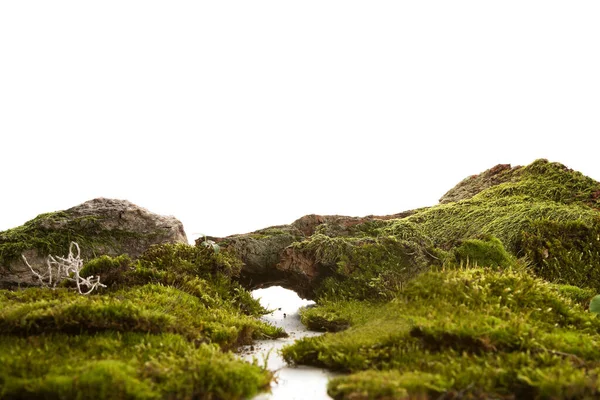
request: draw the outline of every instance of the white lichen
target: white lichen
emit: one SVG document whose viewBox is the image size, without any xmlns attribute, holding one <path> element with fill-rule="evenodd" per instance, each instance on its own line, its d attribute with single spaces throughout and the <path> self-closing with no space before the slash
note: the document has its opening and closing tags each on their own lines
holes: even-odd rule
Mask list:
<svg viewBox="0 0 600 400">
<path fill-rule="evenodd" d="M 25 263 L 43 287 L 56 288 L 57 284 L 65 280 L 75 282 L 79 293 L 85 295 L 90 293 L 99 287 L 107 287 L 100 282 L 100 276 L 94 276 L 84 277 L 80 276 L 80 272 L 83 266 L 83 260 L 80 256 L 80 246 L 75 242 L 70 242 L 69 253 L 67 257 L 62 257 L 49 255 L 46 260 L 47 269 L 44 271 L 40 269 L 36 271 L 28 262 L 24 254 L 22 257 Z M 78 252 L 75 256 L 73 253 L 73 247 Z M 82 287 L 86 287 L 87 291 L 83 292 Z"/>
</svg>

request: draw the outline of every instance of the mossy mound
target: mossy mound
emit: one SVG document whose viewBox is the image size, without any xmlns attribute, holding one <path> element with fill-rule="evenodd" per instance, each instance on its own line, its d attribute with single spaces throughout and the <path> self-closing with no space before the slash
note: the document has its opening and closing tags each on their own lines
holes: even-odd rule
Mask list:
<svg viewBox="0 0 600 400">
<path fill-rule="evenodd" d="M 413 277 L 433 266 L 448 266 L 469 263 L 483 266 L 506 267 L 518 258 L 524 258 L 536 275 L 552 282 L 592 288 L 600 291 L 600 183 L 560 164 L 538 159 L 529 166 L 512 168 L 504 166 L 492 174 L 487 171 L 484 179 L 478 176 L 470 178 L 476 183 L 469 187 L 463 182 L 458 194 L 451 196 L 462 200 L 412 211 L 402 218 L 369 220 L 352 226 L 339 235 L 325 223 L 316 227 L 313 235 L 291 245 L 295 253 L 312 262 L 313 279 L 313 289 L 316 298 L 326 297 L 366 299 L 389 298 Z"/>
<path fill-rule="evenodd" d="M 282 354 L 289 362 L 319 366 L 351 373 L 334 379 L 329 383 L 329 394 L 336 399 L 439 398 L 597 398 L 600 394 L 598 375 L 600 371 L 600 320 L 581 306 L 582 293 L 535 278 L 526 271 L 516 269 L 467 268 L 424 273 L 412 280 L 394 300 L 381 303 L 358 301 L 329 301 L 303 312 L 303 320 L 307 322 L 327 320 L 333 326 L 342 321 L 351 326 L 345 331 L 314 338 L 305 338 L 284 349 Z"/>
<path fill-rule="evenodd" d="M 284 331 L 260 321 L 257 317 L 267 312 L 234 279 L 239 272 L 241 261 L 226 252 L 215 253 L 212 249 L 181 244 L 166 244 L 153 246 L 136 261 L 125 255 L 115 257 L 103 256 L 86 262 L 81 275 L 99 275 L 108 286 L 84 297 L 68 287 L 54 289 L 31 288 L 14 291 L 0 290 L 0 399 L 27 398 L 45 398 L 152 399 L 156 398 L 209 399 L 217 398 L 236 399 L 246 398 L 269 388 L 272 374 L 263 367 L 246 363 L 233 356 L 229 351 L 254 340 L 286 336 Z"/>
</svg>

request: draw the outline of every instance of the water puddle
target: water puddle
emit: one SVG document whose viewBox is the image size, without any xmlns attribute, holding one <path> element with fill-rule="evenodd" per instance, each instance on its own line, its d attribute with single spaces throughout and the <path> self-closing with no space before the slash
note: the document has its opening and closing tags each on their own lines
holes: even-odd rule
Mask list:
<svg viewBox="0 0 600 400">
<path fill-rule="evenodd" d="M 301 322 L 298 311 L 300 307 L 315 304 L 310 301 L 300 299 L 294 292 L 280 287 L 270 287 L 272 288 L 255 290 L 253 296 L 260 299 L 262 305 L 269 309 L 276 309 L 273 313 L 262 318 L 275 326 L 282 327 L 289 334 L 288 338 L 258 341 L 252 346 L 244 346 L 240 352 L 241 357 L 250 361 L 255 357 L 261 364 L 266 358 L 268 370 L 275 371 L 276 380 L 272 385 L 272 393 L 258 395 L 252 400 L 277 400 L 282 399 L 305 400 L 312 399 L 316 400 L 331 399 L 326 392 L 327 383 L 329 378 L 335 376 L 335 374 L 323 369 L 305 366 L 292 367 L 287 364 L 279 354 L 278 350 L 300 338 L 320 335 L 323 333 L 308 331 Z"/>
</svg>

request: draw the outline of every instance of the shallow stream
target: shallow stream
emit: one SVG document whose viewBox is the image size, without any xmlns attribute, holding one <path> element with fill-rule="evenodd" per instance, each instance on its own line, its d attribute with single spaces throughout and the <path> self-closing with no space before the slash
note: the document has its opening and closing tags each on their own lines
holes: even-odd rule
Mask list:
<svg viewBox="0 0 600 400">
<path fill-rule="evenodd" d="M 279 349 L 303 337 L 317 336 L 323 333 L 308 331 L 300 321 L 299 312 L 300 308 L 314 303 L 310 301 L 300 299 L 294 292 L 278 287 L 255 290 L 253 296 L 260 299 L 262 305 L 269 309 L 274 309 L 274 312 L 262 318 L 275 326 L 282 327 L 289 334 L 288 338 L 258 341 L 252 346 L 246 346 L 241 349 L 241 357 L 250 361 L 255 358 L 262 364 L 265 359 L 270 370 L 275 372 L 275 381 L 272 385 L 272 392 L 268 394 L 261 394 L 252 400 L 277 400 L 281 399 L 296 400 L 305 400 L 312 399 L 316 400 L 331 399 L 326 392 L 327 383 L 329 378 L 336 375 L 326 370 L 314 367 L 300 366 L 296 367 L 288 365 L 279 354 Z"/>
</svg>

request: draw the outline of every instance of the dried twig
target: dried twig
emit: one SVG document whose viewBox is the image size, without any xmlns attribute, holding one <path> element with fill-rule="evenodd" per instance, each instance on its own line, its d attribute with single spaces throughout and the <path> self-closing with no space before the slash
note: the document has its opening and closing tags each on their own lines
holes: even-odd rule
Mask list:
<svg viewBox="0 0 600 400">
<path fill-rule="evenodd" d="M 40 282 L 41 286 L 55 288 L 58 283 L 64 280 L 72 281 L 76 283 L 79 294 L 87 295 L 99 287 L 107 287 L 100 282 L 100 276 L 94 277 L 95 276 L 84 277 L 80 276 L 80 272 L 83 265 L 83 261 L 80 256 L 80 246 L 75 242 L 71 242 L 68 256 L 64 258 L 62 257 L 49 255 L 46 260 L 47 270 L 44 272 L 35 270 L 28 262 L 24 254 L 22 257 L 25 263 Z M 76 248 L 77 254 L 73 255 L 73 248 Z M 86 292 L 82 291 L 82 287 L 88 288 Z"/>
</svg>

